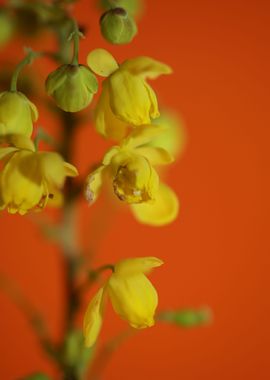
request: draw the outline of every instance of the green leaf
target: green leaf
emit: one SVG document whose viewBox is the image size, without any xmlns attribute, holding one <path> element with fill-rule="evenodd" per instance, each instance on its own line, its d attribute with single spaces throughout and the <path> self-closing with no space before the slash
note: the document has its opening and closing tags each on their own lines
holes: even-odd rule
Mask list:
<svg viewBox="0 0 270 380">
<path fill-rule="evenodd" d="M 157 319 L 163 322 L 175 324 L 178 326 L 185 328 L 190 328 L 211 323 L 212 319 L 212 311 L 208 308 L 202 308 L 200 309 L 185 309 L 169 311 L 164 311 L 159 314 Z"/>
</svg>

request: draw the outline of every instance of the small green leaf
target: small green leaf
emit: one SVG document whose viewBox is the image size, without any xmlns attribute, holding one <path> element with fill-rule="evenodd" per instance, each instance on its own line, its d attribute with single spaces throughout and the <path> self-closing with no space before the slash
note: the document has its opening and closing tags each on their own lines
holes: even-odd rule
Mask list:
<svg viewBox="0 0 270 380">
<path fill-rule="evenodd" d="M 158 316 L 158 320 L 168 323 L 172 323 L 185 328 L 190 328 L 210 323 L 212 320 L 212 311 L 208 308 L 203 308 L 201 309 L 185 309 L 170 311 L 165 311 L 161 312 Z"/>
</svg>

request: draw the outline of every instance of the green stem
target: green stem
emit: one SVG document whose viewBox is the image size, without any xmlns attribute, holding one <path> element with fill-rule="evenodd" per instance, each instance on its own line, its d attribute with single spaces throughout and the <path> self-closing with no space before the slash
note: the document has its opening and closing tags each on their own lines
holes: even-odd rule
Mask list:
<svg viewBox="0 0 270 380">
<path fill-rule="evenodd" d="M 73 39 L 73 43 L 74 45 L 73 50 L 73 56 L 71 64 L 74 65 L 78 65 L 79 47 L 80 33 L 77 22 L 74 20 L 73 19 L 74 24 Z"/>
<path fill-rule="evenodd" d="M 10 91 L 15 92 L 17 91 L 17 85 L 18 77 L 22 69 L 27 65 L 32 63 L 33 60 L 43 54 L 39 52 L 35 52 L 31 50 L 30 50 L 28 54 L 25 57 L 16 67 L 11 79 Z"/>
</svg>

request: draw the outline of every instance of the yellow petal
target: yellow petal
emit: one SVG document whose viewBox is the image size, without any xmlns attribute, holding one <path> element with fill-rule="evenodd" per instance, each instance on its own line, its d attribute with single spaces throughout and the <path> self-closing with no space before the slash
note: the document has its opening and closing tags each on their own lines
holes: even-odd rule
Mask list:
<svg viewBox="0 0 270 380">
<path fill-rule="evenodd" d="M 124 147 L 131 148 L 135 148 L 149 143 L 163 132 L 163 128 L 160 127 L 155 125 L 142 125 L 133 129 L 127 137 L 123 140 L 122 145 Z"/>
<path fill-rule="evenodd" d="M 121 140 L 125 136 L 127 132 L 128 124 L 122 121 L 115 116 L 112 111 L 110 106 L 110 102 L 108 84 L 106 80 L 103 83 L 102 92 L 100 96 L 94 113 L 95 125 L 96 130 L 102 135 L 107 138 L 110 138 L 117 141 Z"/>
<path fill-rule="evenodd" d="M 161 266 L 163 263 L 163 261 L 155 257 L 141 257 L 139 258 L 134 258 L 126 259 L 122 260 L 116 264 L 114 265 L 116 275 L 128 276 L 137 273 L 148 273 L 154 268 Z"/>
<path fill-rule="evenodd" d="M 87 57 L 87 63 L 91 70 L 95 73 L 101 76 L 106 77 L 110 75 L 118 69 L 119 67 L 116 61 L 112 55 L 107 51 L 104 49 L 99 48 L 90 52 Z"/>
<path fill-rule="evenodd" d="M 109 79 L 109 83 L 110 105 L 113 113 L 120 119 L 126 122 L 137 126 L 150 123 L 150 117 L 152 106 L 152 100 L 149 95 L 149 90 L 147 89 L 145 81 L 140 77 L 132 75 L 127 70 L 117 70 Z"/>
<path fill-rule="evenodd" d="M 140 147 L 135 150 L 136 152 L 137 153 L 143 156 L 148 159 L 149 162 L 153 165 L 163 165 L 171 163 L 175 160 L 173 158 L 165 149 L 161 148 L 159 148 L 148 146 L 144 146 L 146 147 Z"/>
<path fill-rule="evenodd" d="M 49 184 L 55 185 L 57 187 L 62 187 L 66 176 L 66 169 L 64 165 L 64 161 L 62 157 L 57 153 L 53 152 L 39 152 L 41 153 L 37 153 L 40 165 L 40 167 L 42 175 L 46 180 Z"/>
<path fill-rule="evenodd" d="M 160 187 L 155 202 L 151 203 L 133 204 L 131 207 L 135 217 L 141 223 L 150 225 L 155 226 L 160 226 L 168 224 L 174 221 L 178 215 L 179 207 L 179 202 L 177 197 L 173 190 L 164 184 L 160 184 Z"/>
<path fill-rule="evenodd" d="M 113 179 L 113 185 L 114 191 L 120 200 L 129 203 L 139 203 L 155 200 L 159 185 L 159 177 L 154 168 L 150 164 L 148 160 L 142 156 L 124 150 L 121 151 L 112 158 L 110 166 Z"/>
<path fill-rule="evenodd" d="M 113 157 L 120 152 L 120 150 L 119 146 L 114 146 L 111 148 L 106 152 L 102 161 L 103 165 L 108 165 L 110 164 Z"/>
<path fill-rule="evenodd" d="M 155 125 L 162 126 L 163 130 L 161 134 L 152 140 L 150 143 L 150 146 L 161 147 L 167 150 L 174 157 L 178 156 L 184 152 L 187 140 L 187 135 L 184 123 L 180 116 L 174 112 L 170 110 L 162 110 L 161 116 L 153 122 Z"/>
<path fill-rule="evenodd" d="M 154 119 L 160 116 L 160 115 L 158 107 L 158 103 L 156 95 L 153 89 L 145 82 L 145 86 L 148 93 L 148 94 L 151 104 L 149 112 L 152 119 Z"/>
<path fill-rule="evenodd" d="M 9 212 L 12 213 L 18 212 L 22 215 L 31 209 L 37 207 L 42 207 L 41 202 L 43 197 L 48 195 L 46 187 L 42 179 L 42 175 L 40 172 L 39 163 L 35 153 L 24 150 L 15 153 L 6 164 L 1 172 L 0 181 L 1 197 Z"/>
<path fill-rule="evenodd" d="M 16 134 L 22 134 L 30 137 L 32 133 L 33 129 L 33 122 L 37 120 L 38 116 L 38 111 L 34 104 L 23 94 L 19 92 L 14 92 L 8 91 L 0 94 L 0 131 L 1 135 Z"/>
<path fill-rule="evenodd" d="M 28 98 L 28 103 L 30 107 L 32 120 L 34 122 L 38 121 L 37 120 L 39 115 L 38 112 L 37 108 L 33 102 L 31 102 Z"/>
<path fill-rule="evenodd" d="M 64 196 L 62 192 L 58 189 L 52 186 L 49 186 L 48 188 L 49 196 L 48 194 L 47 206 L 49 207 L 56 208 L 60 208 L 63 206 L 64 202 Z"/>
<path fill-rule="evenodd" d="M 127 60 L 123 63 L 121 64 L 121 68 L 128 70 L 128 71 L 134 75 L 140 75 L 147 78 L 154 79 L 163 74 L 169 74 L 173 73 L 171 67 L 163 63 L 146 56 L 142 56 Z"/>
<path fill-rule="evenodd" d="M 35 151 L 35 147 L 33 142 L 30 138 L 25 135 L 17 134 L 9 134 L 11 135 L 0 136 L 0 144 L 8 144 L 20 149 L 23 149 L 28 150 L 33 152 Z"/>
<path fill-rule="evenodd" d="M 100 192 L 104 179 L 105 172 L 106 166 L 102 165 L 96 169 L 96 170 L 89 174 L 86 180 L 85 195 L 85 197 L 89 204 L 93 204 L 96 200 Z"/>
<path fill-rule="evenodd" d="M 100 332 L 102 324 L 103 318 L 104 296 L 104 290 L 105 289 L 101 288 L 94 297 L 89 304 L 86 312 L 84 317 L 83 326 L 83 333 L 85 340 L 85 346 L 90 347 L 94 345 Z"/>
<path fill-rule="evenodd" d="M 114 309 L 117 314 L 125 320 L 133 327 L 138 329 L 154 326 L 154 316 L 158 301 L 158 296 L 154 287 L 144 274 L 140 273 L 135 274 L 130 276 L 125 276 L 114 274 L 111 276 L 108 282 L 108 292 Z"/>
<path fill-rule="evenodd" d="M 5 148 L 0 148 L 0 160 L 7 158 L 7 156 L 9 156 L 16 152 L 19 149 L 12 147 L 3 147 Z"/>
<path fill-rule="evenodd" d="M 78 171 L 76 167 L 69 163 L 65 162 L 64 163 L 65 175 L 69 177 L 74 177 L 78 176 Z"/>
</svg>

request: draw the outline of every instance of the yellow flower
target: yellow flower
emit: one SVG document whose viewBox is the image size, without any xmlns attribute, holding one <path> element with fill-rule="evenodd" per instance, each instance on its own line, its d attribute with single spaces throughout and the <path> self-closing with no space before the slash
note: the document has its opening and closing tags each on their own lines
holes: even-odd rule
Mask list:
<svg viewBox="0 0 270 380">
<path fill-rule="evenodd" d="M 145 78 L 154 79 L 163 74 L 170 74 L 172 71 L 170 67 L 162 63 L 148 57 L 139 57 L 125 61 L 119 66 L 111 54 L 103 49 L 96 49 L 89 53 L 87 58 L 87 62 L 92 71 L 99 75 L 107 78 L 103 83 L 102 92 L 95 111 L 95 125 L 98 132 L 105 136 L 118 140 L 125 136 L 127 128 L 131 126 L 139 126 L 145 124 L 150 124 L 151 120 L 159 116 L 157 99 L 154 91 L 146 82 Z"/>
<path fill-rule="evenodd" d="M 0 93 L 0 136 L 6 135 L 17 134 L 25 135 L 29 137 L 31 136 L 33 129 L 33 123 L 37 120 L 38 116 L 38 112 L 36 107 L 23 93 L 7 91 Z"/>
<path fill-rule="evenodd" d="M 103 183 L 107 176 L 112 182 L 112 187 L 115 194 L 122 201 L 131 205 L 131 209 L 137 220 L 143 223 L 156 226 L 170 223 L 175 219 L 178 213 L 178 199 L 174 192 L 164 184 L 159 183 L 159 177 L 153 165 L 164 165 L 172 162 L 173 158 L 167 151 L 162 148 L 148 146 L 148 143 L 156 136 L 162 132 L 162 128 L 156 126 L 146 125 L 138 127 L 131 132 L 127 138 L 122 141 L 121 145 L 112 147 L 105 155 L 101 165 L 93 172 L 88 176 L 86 185 L 85 196 L 89 203 L 93 203 L 97 199 Z"/>
<path fill-rule="evenodd" d="M 45 207 L 48 201 L 55 196 L 58 197 L 59 189 L 61 189 L 67 176 L 75 177 L 78 173 L 76 168 L 70 164 L 66 163 L 59 154 L 52 152 L 36 152 L 33 144 L 31 140 L 23 136 L 13 137 L 8 142 L 14 146 L 9 146 L 0 148 L 0 159 L 3 160 L 3 167 L 0 173 L 0 209 L 7 209 L 9 213 L 18 213 L 22 215 L 31 210 L 39 210 Z"/>
<path fill-rule="evenodd" d="M 155 312 L 158 302 L 158 296 L 156 290 L 146 276 L 153 268 L 158 267 L 164 263 L 160 259 L 153 257 L 144 257 L 140 258 L 122 260 L 113 267 L 113 273 L 102 288 L 99 290 L 90 303 L 84 316 L 83 331 L 85 339 L 85 344 L 88 348 L 95 343 L 100 331 L 102 325 L 104 310 L 105 297 L 108 296 L 110 299 L 115 312 L 123 319 L 127 321 L 133 328 L 139 329 L 153 326 L 155 322 L 154 319 Z"/>
</svg>

